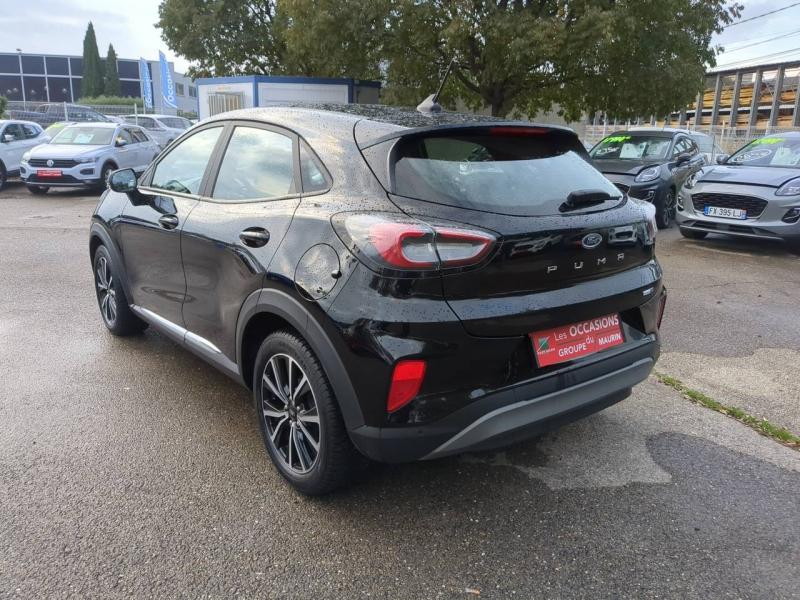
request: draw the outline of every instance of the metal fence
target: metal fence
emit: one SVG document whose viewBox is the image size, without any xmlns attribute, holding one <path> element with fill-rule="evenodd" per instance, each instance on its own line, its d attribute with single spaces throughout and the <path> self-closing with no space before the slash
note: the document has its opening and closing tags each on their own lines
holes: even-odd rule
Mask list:
<svg viewBox="0 0 800 600">
<path fill-rule="evenodd" d="M 689 129 L 707 134 L 713 138 L 715 143 L 727 154 L 731 154 L 745 145 L 758 138 L 770 135 L 779 135 L 787 132 L 800 131 L 800 128 L 789 127 L 735 128 L 718 126 L 714 127 L 706 126 L 696 126 Z M 585 125 L 583 139 L 593 145 L 614 131 L 628 130 L 633 128 L 650 127 L 646 125 L 624 124 L 618 125 L 607 124 L 609 125 Z"/>
<path fill-rule="evenodd" d="M 84 105 L 68 103 L 53 103 L 13 101 L 9 101 L 5 112 L 10 118 L 34 121 L 45 127 L 60 121 L 99 121 L 98 114 L 112 119 L 128 115 L 140 115 L 147 114 L 143 109 L 142 105 L 118 104 L 112 105 Z"/>
</svg>

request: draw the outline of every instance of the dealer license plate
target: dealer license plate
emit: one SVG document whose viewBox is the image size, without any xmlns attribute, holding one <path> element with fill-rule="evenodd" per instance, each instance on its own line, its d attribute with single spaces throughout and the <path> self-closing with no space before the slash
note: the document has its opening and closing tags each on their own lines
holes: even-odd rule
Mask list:
<svg viewBox="0 0 800 600">
<path fill-rule="evenodd" d="M 709 216 L 743 220 L 747 218 L 747 210 L 709 206 L 705 206 L 704 210 L 704 214 Z"/>
<path fill-rule="evenodd" d="M 39 177 L 62 177 L 62 171 L 57 169 L 41 169 L 36 172 Z"/>
<path fill-rule="evenodd" d="M 624 338 L 618 313 L 551 329 L 528 334 L 532 341 L 538 367 L 542 367 L 569 361 L 589 355 L 624 343 Z"/>
</svg>

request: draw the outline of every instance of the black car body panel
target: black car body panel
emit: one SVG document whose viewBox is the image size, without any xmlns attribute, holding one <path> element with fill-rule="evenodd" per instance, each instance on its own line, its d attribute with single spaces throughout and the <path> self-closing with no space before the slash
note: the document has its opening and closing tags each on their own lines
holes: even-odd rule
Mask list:
<svg viewBox="0 0 800 600">
<path fill-rule="evenodd" d="M 406 137 L 450 127 L 454 130 L 503 126 L 529 129 L 531 125 L 447 113 L 432 117 L 385 107 L 287 107 L 238 111 L 217 116 L 186 132 L 139 178 L 139 189 L 131 193 L 106 192 L 94 212 L 90 250 L 103 243 L 121 267 L 128 300 L 142 318 L 243 384 L 251 386 L 257 345 L 268 331 L 289 327 L 303 337 L 322 363 L 354 445 L 367 456 L 387 462 L 435 457 L 516 440 L 600 409 L 629 395 L 631 386 L 646 377 L 659 355 L 658 325 L 665 297 L 647 207 L 612 190 L 591 205 L 562 209 L 564 199 L 542 208 L 540 216 L 515 216 L 443 205 L 393 193 L 391 148 Z M 389 272 L 374 268 L 343 235 L 335 224 L 350 214 L 382 215 L 424 223 L 453 223 L 487 232 L 493 239 L 492 251 L 474 265 L 428 272 Z M 231 135 L 237 126 L 277 131 L 292 141 L 295 175 L 290 193 L 270 200 L 219 201 L 212 194 Z M 619 312 L 625 343 L 590 356 L 539 368 L 528 333 Z M 162 160 L 198 131 L 221 126 L 225 128 L 211 153 L 196 194 L 153 188 L 154 174 Z M 410 357 L 427 360 L 427 372 L 418 394 L 398 411 L 387 412 L 386 398 L 395 364 Z M 311 151 L 326 181 L 310 190 L 304 179 L 303 151 Z M 574 140 L 576 157 L 588 158 L 577 137 L 567 129 L 534 126 Z M 268 242 L 256 248 L 241 233 L 256 228 L 268 233 Z M 582 244 L 590 233 L 593 245 Z"/>
</svg>

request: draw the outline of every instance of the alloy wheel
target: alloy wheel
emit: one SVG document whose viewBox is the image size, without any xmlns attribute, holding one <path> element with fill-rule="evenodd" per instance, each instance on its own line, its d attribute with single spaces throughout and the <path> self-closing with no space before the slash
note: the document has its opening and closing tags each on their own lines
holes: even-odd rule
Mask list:
<svg viewBox="0 0 800 600">
<path fill-rule="evenodd" d="M 297 361 L 287 354 L 275 354 L 267 362 L 262 377 L 261 401 L 266 433 L 269 442 L 285 468 L 296 474 L 304 474 L 309 472 L 317 462 L 319 458 L 321 435 L 320 419 L 315 397 L 307 375 Z"/>
<path fill-rule="evenodd" d="M 101 312 L 107 323 L 112 324 L 116 321 L 117 309 L 116 293 L 113 286 L 113 278 L 107 258 L 102 255 L 98 261 L 97 268 L 95 275 L 99 303 Z"/>
</svg>

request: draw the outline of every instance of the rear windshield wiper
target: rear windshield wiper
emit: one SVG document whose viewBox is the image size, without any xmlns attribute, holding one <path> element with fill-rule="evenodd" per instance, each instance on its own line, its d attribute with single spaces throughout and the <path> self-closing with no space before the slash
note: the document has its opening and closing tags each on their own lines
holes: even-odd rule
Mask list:
<svg viewBox="0 0 800 600">
<path fill-rule="evenodd" d="M 611 200 L 619 199 L 619 197 L 610 195 L 608 192 L 601 190 L 579 190 L 570 193 L 565 201 L 559 208 L 559 212 L 566 212 L 578 209 L 601 204 Z"/>
</svg>

